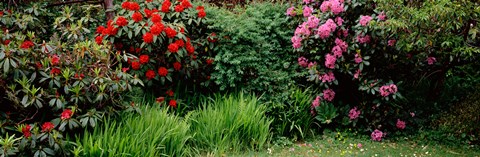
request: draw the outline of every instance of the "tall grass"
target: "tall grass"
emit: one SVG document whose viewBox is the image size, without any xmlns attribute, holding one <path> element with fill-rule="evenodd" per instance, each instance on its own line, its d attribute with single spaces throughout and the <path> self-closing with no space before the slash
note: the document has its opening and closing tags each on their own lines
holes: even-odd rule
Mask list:
<svg viewBox="0 0 480 157">
<path fill-rule="evenodd" d="M 90 133 L 86 131 L 83 138 L 78 138 L 77 142 L 78 148 L 83 150 L 78 156 L 107 156 L 111 157 L 116 156 L 140 156 L 144 157 L 157 156 L 188 156 L 190 152 L 188 148 L 184 146 L 188 140 L 192 137 L 189 131 L 189 124 L 185 121 L 174 115 L 168 114 L 166 110 L 153 107 L 153 108 L 146 106 L 143 110 L 143 115 L 139 116 L 140 115 L 129 114 L 122 118 L 122 122 L 118 123 L 114 121 L 108 120 L 105 121 L 104 127 L 96 127 L 93 132 Z"/>
<path fill-rule="evenodd" d="M 205 99 L 204 102 L 205 106 L 200 110 L 193 113 L 190 118 L 191 126 L 191 132 L 195 133 L 191 146 L 199 153 L 206 153 L 221 154 L 227 151 L 232 152 L 236 152 L 244 150 L 255 150 L 263 147 L 268 141 L 270 136 L 269 132 L 269 128 L 271 121 L 265 115 L 266 109 L 264 105 L 259 104 L 257 98 L 250 95 L 246 96 L 242 94 L 236 95 L 227 95 L 223 96 L 217 95 L 212 99 Z"/>
</svg>

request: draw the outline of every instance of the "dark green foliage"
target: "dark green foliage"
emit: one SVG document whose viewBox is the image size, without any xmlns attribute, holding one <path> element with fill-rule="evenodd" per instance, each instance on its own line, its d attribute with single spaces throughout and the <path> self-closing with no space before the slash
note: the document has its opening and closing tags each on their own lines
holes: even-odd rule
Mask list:
<svg viewBox="0 0 480 157">
<path fill-rule="evenodd" d="M 211 29 L 215 30 L 220 38 L 218 45 L 216 49 L 217 55 L 215 58 L 215 70 L 212 75 L 214 82 L 219 85 L 221 90 L 240 87 L 247 91 L 272 93 L 285 91 L 289 85 L 294 84 L 294 80 L 297 76 L 294 70 L 297 65 L 291 65 L 296 58 L 288 52 L 292 50 L 289 46 L 293 31 L 287 31 L 293 29 L 291 23 L 285 17 L 284 12 L 287 7 L 286 5 L 276 5 L 269 3 L 260 3 L 242 8 L 238 8 L 232 12 L 224 9 L 216 8 L 209 8 L 210 15 L 212 15 L 210 23 L 212 23 Z"/>
</svg>

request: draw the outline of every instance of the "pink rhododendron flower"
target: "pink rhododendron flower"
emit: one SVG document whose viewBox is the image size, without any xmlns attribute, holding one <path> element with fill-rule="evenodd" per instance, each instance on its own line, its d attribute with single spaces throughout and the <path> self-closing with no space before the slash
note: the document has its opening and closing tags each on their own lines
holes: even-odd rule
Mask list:
<svg viewBox="0 0 480 157">
<path fill-rule="evenodd" d="M 358 107 L 356 107 L 352 108 L 349 112 L 349 116 L 351 121 L 352 120 L 357 119 L 361 113 L 361 111 L 356 108 Z"/>
<path fill-rule="evenodd" d="M 325 89 L 327 90 L 323 90 L 323 98 L 328 101 L 332 101 L 333 100 L 335 96 L 335 92 L 334 91 L 330 89 Z"/>
<path fill-rule="evenodd" d="M 358 68 L 355 74 L 354 73 L 354 78 L 357 79 L 358 79 L 360 74 L 361 74 L 361 70 L 359 69 Z"/>
<path fill-rule="evenodd" d="M 329 72 L 327 73 L 326 73 L 319 77 L 320 80 L 325 83 L 326 82 L 331 82 L 335 80 L 335 76 L 334 76 L 333 72 Z"/>
<path fill-rule="evenodd" d="M 357 41 L 362 44 L 365 43 L 369 43 L 371 39 L 369 35 L 364 35 L 366 36 L 360 35 L 357 36 Z"/>
<path fill-rule="evenodd" d="M 380 87 L 379 91 L 380 91 L 381 96 L 386 97 L 390 95 L 391 94 L 395 94 L 397 91 L 397 86 L 394 84 L 390 84 L 392 85 L 385 85 L 381 87 Z"/>
<path fill-rule="evenodd" d="M 338 0 L 330 0 L 331 2 L 330 8 L 332 12 L 336 15 L 337 15 L 342 12 L 344 11 L 344 7 L 343 2 L 341 2 Z"/>
<path fill-rule="evenodd" d="M 377 16 L 379 20 L 384 21 L 386 19 L 386 15 L 384 11 L 383 11 Z"/>
<path fill-rule="evenodd" d="M 299 36 L 304 35 L 309 36 L 311 33 L 310 28 L 309 30 L 308 24 L 309 23 L 305 22 L 303 23 L 296 28 L 294 35 Z"/>
<path fill-rule="evenodd" d="M 335 57 L 339 58 L 342 57 L 342 52 L 343 54 L 342 48 L 339 47 L 341 46 L 336 45 L 338 46 L 334 46 L 332 50 L 332 54 L 333 53 Z"/>
<path fill-rule="evenodd" d="M 298 59 L 298 63 L 300 66 L 305 68 L 306 66 L 307 68 L 308 63 L 308 59 L 307 59 L 304 57 L 299 57 Z"/>
<path fill-rule="evenodd" d="M 323 1 L 320 7 L 320 9 L 324 14 L 326 12 L 330 9 L 332 4 L 331 3 L 329 0 L 325 0 L 327 1 Z"/>
<path fill-rule="evenodd" d="M 355 60 L 354 58 L 355 62 L 355 63 L 359 64 L 360 63 L 364 60 L 362 58 L 359 54 L 355 54 Z"/>
<path fill-rule="evenodd" d="M 335 17 L 335 21 L 338 26 L 342 26 L 344 21 L 340 16 L 336 18 Z"/>
<path fill-rule="evenodd" d="M 317 33 L 319 35 L 321 39 L 324 39 L 330 36 L 331 32 L 335 31 L 335 30 L 337 26 L 333 20 L 332 19 L 328 19 L 325 23 L 318 28 Z"/>
<path fill-rule="evenodd" d="M 336 57 L 330 54 L 327 54 L 325 58 L 326 59 L 325 64 L 326 67 L 332 69 L 336 68 L 335 67 Z"/>
<path fill-rule="evenodd" d="M 346 29 L 344 30 L 342 30 L 343 36 L 346 37 L 348 36 L 348 31 L 350 30 Z"/>
<path fill-rule="evenodd" d="M 304 17 L 308 17 L 312 14 L 313 10 L 311 7 L 305 6 L 303 11 L 303 15 Z"/>
<path fill-rule="evenodd" d="M 301 44 L 302 38 L 297 36 L 293 36 L 291 40 L 293 44 L 293 46 L 296 50 L 297 49 L 301 47 Z"/>
<path fill-rule="evenodd" d="M 405 122 L 400 120 L 401 119 L 397 119 L 396 127 L 399 129 L 403 130 L 404 128 L 405 130 L 406 124 Z"/>
<path fill-rule="evenodd" d="M 436 62 L 436 58 L 434 57 L 428 57 L 427 60 L 428 64 L 431 65 L 435 63 Z"/>
<path fill-rule="evenodd" d="M 394 46 L 396 42 L 396 40 L 391 39 L 393 40 L 388 40 L 388 46 Z"/>
<path fill-rule="evenodd" d="M 311 62 L 308 64 L 308 68 L 312 68 L 312 67 L 316 66 L 317 63 L 315 62 Z"/>
<path fill-rule="evenodd" d="M 309 27 L 310 28 L 314 28 L 318 27 L 320 20 L 315 16 L 309 16 L 308 19 L 307 23 Z"/>
<path fill-rule="evenodd" d="M 291 6 L 293 7 L 288 8 L 286 13 L 288 17 L 289 16 L 293 16 L 291 17 L 296 16 L 295 7 Z"/>
<path fill-rule="evenodd" d="M 335 44 L 341 48 L 343 52 L 346 52 L 348 48 L 348 46 L 346 42 L 338 38 L 335 39 Z"/>
<path fill-rule="evenodd" d="M 360 24 L 363 26 L 367 26 L 372 19 L 372 17 L 367 15 L 368 16 L 365 16 L 361 15 L 360 20 Z"/>
<path fill-rule="evenodd" d="M 315 108 L 319 106 L 320 104 L 321 97 L 319 96 L 317 96 L 315 100 L 312 102 L 311 109 L 311 114 L 314 115 L 315 115 Z"/>
<path fill-rule="evenodd" d="M 385 136 L 382 134 L 384 133 L 379 130 L 377 129 L 373 131 L 371 135 L 372 140 L 377 141 L 381 141 L 383 136 Z"/>
</svg>

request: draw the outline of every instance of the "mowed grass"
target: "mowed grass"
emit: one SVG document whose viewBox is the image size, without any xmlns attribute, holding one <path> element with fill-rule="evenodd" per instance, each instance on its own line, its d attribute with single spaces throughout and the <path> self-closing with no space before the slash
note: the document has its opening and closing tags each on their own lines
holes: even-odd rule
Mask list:
<svg viewBox="0 0 480 157">
<path fill-rule="evenodd" d="M 429 144 L 423 144 L 427 142 L 416 142 L 411 139 L 403 139 L 396 141 L 387 140 L 380 142 L 371 141 L 367 136 L 351 138 L 345 138 L 341 139 L 335 138 L 336 135 L 325 136 L 316 138 L 302 142 L 298 142 L 288 147 L 272 146 L 259 152 L 246 152 L 242 154 L 228 154 L 225 156 L 273 156 L 284 157 L 288 156 L 301 157 L 322 157 L 326 156 L 331 157 L 344 156 L 351 157 L 349 156 L 382 157 L 422 157 L 426 156 L 441 157 L 455 157 L 459 156 L 472 157 L 480 157 L 480 150 L 478 147 L 474 148 L 468 148 L 431 143 Z M 359 142 L 363 146 L 358 147 Z"/>
</svg>

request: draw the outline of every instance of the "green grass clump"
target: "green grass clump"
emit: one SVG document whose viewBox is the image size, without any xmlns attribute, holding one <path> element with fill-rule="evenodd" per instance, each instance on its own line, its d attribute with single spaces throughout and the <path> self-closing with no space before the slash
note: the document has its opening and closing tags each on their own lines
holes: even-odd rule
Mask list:
<svg viewBox="0 0 480 157">
<path fill-rule="evenodd" d="M 205 99 L 204 102 L 205 106 L 200 110 L 192 114 L 190 119 L 191 125 L 191 132 L 195 133 L 192 144 L 192 148 L 195 148 L 198 153 L 206 153 L 221 154 L 227 152 L 235 152 L 247 150 L 257 150 L 261 148 L 266 144 L 270 137 L 269 128 L 271 121 L 265 115 L 266 110 L 264 105 L 259 104 L 256 97 L 250 95 L 245 97 L 242 93 L 237 95 L 231 95 L 221 96 L 217 95 L 211 100 Z"/>
<path fill-rule="evenodd" d="M 190 152 L 185 143 L 192 137 L 189 131 L 189 124 L 185 121 L 174 115 L 168 114 L 166 109 L 153 108 L 148 106 L 143 109 L 143 114 L 141 115 L 129 114 L 122 118 L 122 121 L 118 123 L 114 121 L 108 120 L 105 121 L 104 127 L 96 127 L 93 132 L 90 133 L 86 131 L 83 138 L 78 138 L 77 143 L 78 147 L 77 150 L 81 150 L 79 156 L 140 156 L 144 157 L 157 156 L 187 156 Z"/>
</svg>

